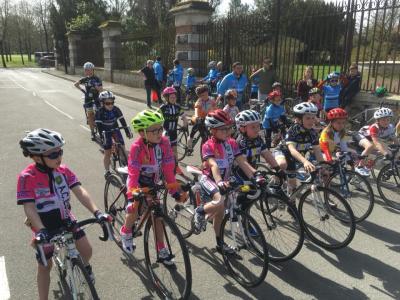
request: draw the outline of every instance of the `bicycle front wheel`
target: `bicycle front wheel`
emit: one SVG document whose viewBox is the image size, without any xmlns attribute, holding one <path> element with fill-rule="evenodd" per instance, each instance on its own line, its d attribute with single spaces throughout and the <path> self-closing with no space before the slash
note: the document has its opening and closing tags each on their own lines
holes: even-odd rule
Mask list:
<svg viewBox="0 0 400 300">
<path fill-rule="evenodd" d="M 384 156 L 380 155 L 378 155 L 374 160 L 373 166 L 371 168 L 371 174 L 374 180 L 377 181 L 377 179 L 379 172 L 384 166 L 385 165 Z"/>
<path fill-rule="evenodd" d="M 72 267 L 71 272 L 66 274 L 66 282 L 69 288 L 72 297 L 70 298 L 74 299 L 99 299 L 97 292 L 95 288 L 94 284 L 90 278 L 82 261 L 81 258 L 72 258 L 71 261 Z"/>
<path fill-rule="evenodd" d="M 127 199 L 125 193 L 125 189 L 120 177 L 116 174 L 112 174 L 106 178 L 104 193 L 104 208 L 106 213 L 110 214 L 113 218 L 112 224 L 113 226 L 114 241 L 116 242 L 118 246 L 121 246 L 120 241 L 119 234 L 121 226 L 125 223 L 125 208 L 127 204 Z"/>
<path fill-rule="evenodd" d="M 256 220 L 265 236 L 268 245 L 269 257 L 271 261 L 280 262 L 291 259 L 299 253 L 302 247 L 304 240 L 304 231 L 296 207 L 292 205 L 285 199 L 272 195 L 268 195 L 265 199 L 253 202 L 249 208 L 248 213 Z"/>
<path fill-rule="evenodd" d="M 395 209 L 400 210 L 400 179 L 399 168 L 397 165 L 393 168 L 391 164 L 389 164 L 382 168 L 382 169 L 379 173 L 377 179 L 377 188 L 380 195 L 386 204 Z"/>
<path fill-rule="evenodd" d="M 245 287 L 254 287 L 262 283 L 267 275 L 269 258 L 267 244 L 263 232 L 257 222 L 248 214 L 244 212 L 240 212 L 238 216 L 237 222 L 230 221 L 229 214 L 225 215 L 221 225 L 221 237 L 222 241 L 235 250 L 233 254 L 222 251 L 224 262 L 228 270 L 234 279 L 240 284 Z M 252 232 L 258 233 L 255 236 Z"/>
<path fill-rule="evenodd" d="M 326 186 L 334 190 L 342 196 L 348 203 L 353 211 L 356 222 L 360 222 L 364 220 L 371 214 L 374 204 L 374 194 L 372 188 L 370 184 L 366 178 L 353 171 L 347 170 L 343 173 L 344 177 L 342 178 L 339 173 L 335 173 L 327 180 Z"/>
<path fill-rule="evenodd" d="M 301 220 L 308 237 L 316 244 L 328 250 L 333 250 L 342 248 L 348 245 L 354 237 L 356 225 L 353 213 L 348 203 L 336 192 L 323 186 L 315 186 L 315 189 L 310 188 L 306 190 L 300 199 L 298 208 Z"/>
<path fill-rule="evenodd" d="M 187 153 L 187 132 L 182 128 L 178 128 L 177 143 L 177 157 L 178 161 L 182 161 L 185 157 Z"/>
<path fill-rule="evenodd" d="M 188 252 L 186 244 L 179 230 L 173 222 L 166 216 L 162 214 L 148 219 L 144 232 L 144 244 L 145 260 L 146 266 L 157 292 L 162 299 L 188 299 L 191 292 L 192 278 L 191 266 Z M 159 257 L 156 241 L 156 236 L 163 236 L 163 242 L 169 253 L 169 258 L 164 260 Z M 156 221 L 154 226 L 152 219 Z"/>
</svg>

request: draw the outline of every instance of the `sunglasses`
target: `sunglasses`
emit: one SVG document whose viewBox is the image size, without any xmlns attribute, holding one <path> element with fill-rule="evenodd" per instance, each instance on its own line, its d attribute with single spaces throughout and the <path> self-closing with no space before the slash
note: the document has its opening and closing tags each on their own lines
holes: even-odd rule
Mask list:
<svg viewBox="0 0 400 300">
<path fill-rule="evenodd" d="M 114 102 L 104 102 L 104 105 L 109 106 L 114 104 Z"/>
<path fill-rule="evenodd" d="M 54 152 L 53 152 L 48 155 L 43 155 L 43 157 L 46 157 L 52 160 L 54 160 L 58 158 L 63 155 L 63 151 L 61 148 L 61 150 Z"/>
<path fill-rule="evenodd" d="M 337 81 L 339 80 L 330 80 L 330 82 L 335 83 L 339 82 Z"/>
<path fill-rule="evenodd" d="M 228 132 L 232 130 L 232 126 L 227 126 L 229 127 L 225 127 L 217 128 L 217 130 L 218 130 L 226 132 Z"/>
<path fill-rule="evenodd" d="M 156 128 L 152 130 L 146 130 L 147 133 L 159 134 L 163 132 L 163 127 L 158 127 L 160 128 Z"/>
</svg>

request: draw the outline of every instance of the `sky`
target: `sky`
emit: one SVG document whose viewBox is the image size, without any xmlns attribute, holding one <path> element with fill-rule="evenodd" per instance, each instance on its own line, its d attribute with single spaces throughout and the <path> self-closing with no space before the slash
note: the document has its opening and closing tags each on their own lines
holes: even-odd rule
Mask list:
<svg viewBox="0 0 400 300">
<path fill-rule="evenodd" d="M 220 7 L 218 9 L 219 12 L 223 14 L 223 13 L 227 12 L 229 5 L 230 0 L 222 0 L 221 3 Z M 253 5 L 254 4 L 254 0 L 242 0 L 242 3 L 245 4 Z"/>
</svg>

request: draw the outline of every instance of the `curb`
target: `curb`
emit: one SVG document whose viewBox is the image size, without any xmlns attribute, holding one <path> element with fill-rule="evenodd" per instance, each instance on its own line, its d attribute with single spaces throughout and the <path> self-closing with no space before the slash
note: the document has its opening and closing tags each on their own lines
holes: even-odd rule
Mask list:
<svg viewBox="0 0 400 300">
<path fill-rule="evenodd" d="M 134 97 L 123 94 L 118 92 L 112 91 L 115 95 L 131 100 L 137 102 L 144 103 L 146 102 L 142 99 L 141 99 Z M 61 75 L 55 74 L 48 71 L 42 70 L 41 72 L 48 74 L 52 76 L 60 78 L 71 82 L 75 82 L 75 80 L 65 77 Z"/>
</svg>

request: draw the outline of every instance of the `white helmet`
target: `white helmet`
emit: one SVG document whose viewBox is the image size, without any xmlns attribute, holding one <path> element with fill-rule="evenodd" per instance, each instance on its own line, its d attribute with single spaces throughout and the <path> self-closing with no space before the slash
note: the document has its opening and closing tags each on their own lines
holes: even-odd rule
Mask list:
<svg viewBox="0 0 400 300">
<path fill-rule="evenodd" d="M 90 62 L 86 62 L 83 66 L 84 70 L 93 69 L 95 68 L 94 64 Z"/>
<path fill-rule="evenodd" d="M 187 71 L 189 74 L 193 74 L 194 73 L 194 69 L 192 68 L 188 68 Z"/>
<path fill-rule="evenodd" d="M 294 106 L 293 110 L 295 115 L 314 114 L 315 116 L 318 112 L 318 110 L 317 106 L 312 103 L 304 102 L 302 103 L 300 103 Z"/>
<path fill-rule="evenodd" d="M 240 112 L 236 115 L 235 120 L 237 127 L 247 126 L 249 124 L 256 123 L 260 123 L 261 119 L 261 117 L 259 113 L 257 111 L 253 110 L 245 110 Z"/>
<path fill-rule="evenodd" d="M 393 113 L 391 109 L 383 107 L 374 112 L 374 119 L 378 119 L 386 117 L 393 117 Z"/>
<path fill-rule="evenodd" d="M 65 141 L 61 134 L 57 132 L 48 129 L 40 128 L 30 132 L 20 141 L 20 145 L 23 150 L 24 155 L 28 156 L 29 154 L 38 155 L 42 154 L 49 150 L 61 147 L 65 144 Z"/>
<path fill-rule="evenodd" d="M 208 68 L 214 68 L 216 66 L 216 62 L 214 61 L 210 61 L 208 64 Z"/>
<path fill-rule="evenodd" d="M 107 100 L 105 99 L 110 99 L 115 100 L 115 97 L 111 91 L 102 91 L 99 95 L 99 100 L 102 101 Z"/>
</svg>

